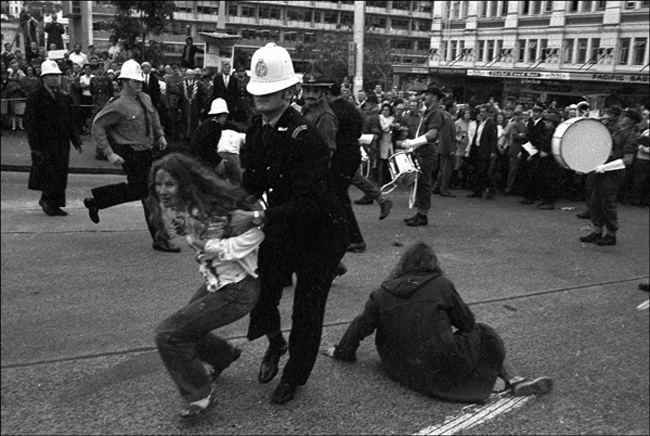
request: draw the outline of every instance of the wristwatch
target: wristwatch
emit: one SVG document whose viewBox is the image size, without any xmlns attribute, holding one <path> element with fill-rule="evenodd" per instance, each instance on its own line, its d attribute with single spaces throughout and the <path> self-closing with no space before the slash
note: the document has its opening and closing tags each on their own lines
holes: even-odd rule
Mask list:
<svg viewBox="0 0 650 436">
<path fill-rule="evenodd" d="M 260 226 L 262 223 L 262 219 L 259 211 L 254 211 L 253 214 L 254 218 L 253 219 L 253 224 L 256 226 Z"/>
</svg>

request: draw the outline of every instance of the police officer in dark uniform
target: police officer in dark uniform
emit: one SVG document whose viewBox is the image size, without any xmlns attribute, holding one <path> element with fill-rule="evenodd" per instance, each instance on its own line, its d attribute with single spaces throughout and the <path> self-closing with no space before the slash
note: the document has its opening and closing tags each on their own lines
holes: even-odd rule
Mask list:
<svg viewBox="0 0 650 436">
<path fill-rule="evenodd" d="M 155 227 L 149 222 L 149 210 L 145 200 L 148 194 L 148 179 L 152 161 L 152 148 L 155 140 L 160 150 L 165 150 L 167 144 L 158 114 L 149 96 L 141 91 L 144 78 L 141 67 L 135 60 L 128 60 L 122 65 L 119 79 L 122 83 L 120 96 L 109 101 L 94 119 L 92 127 L 92 137 L 96 145 L 104 154 L 110 163 L 117 166 L 121 165 L 127 176 L 127 182 L 99 187 L 91 190 L 93 196 L 84 199 L 84 204 L 88 209 L 90 219 L 95 223 L 99 223 L 99 210 L 121 204 L 138 200 L 142 201 L 147 225 L 153 240 L 153 248 L 158 251 L 171 252 L 179 252 L 180 248 L 165 240 L 158 240 Z"/>
<path fill-rule="evenodd" d="M 245 169 L 241 185 L 258 198 L 266 195 L 268 206 L 264 211 L 234 211 L 226 231 L 237 234 L 254 226 L 262 226 L 266 237 L 260 247 L 259 260 L 261 283 L 260 299 L 250 315 L 248 339 L 253 340 L 266 334 L 270 345 L 263 358 L 258 378 L 261 383 L 269 383 L 278 372 L 279 359 L 287 352 L 287 343 L 282 335 L 280 315 L 278 308 L 287 274 L 295 273 L 297 277 L 289 342 L 289 359 L 284 369 L 281 380 L 271 397 L 271 403 L 282 404 L 294 398 L 297 387 L 306 383 L 315 363 L 319 349 L 326 302 L 337 265 L 345 253 L 348 242 L 345 215 L 330 186 L 330 154 L 328 146 L 315 127 L 307 122 L 290 105 L 294 85 L 300 82 L 295 75 L 291 59 L 286 49 L 270 43 L 255 52 L 252 58 L 252 76 L 247 89 L 253 96 L 258 115 L 253 120 L 240 154 L 242 165 Z"/>
</svg>

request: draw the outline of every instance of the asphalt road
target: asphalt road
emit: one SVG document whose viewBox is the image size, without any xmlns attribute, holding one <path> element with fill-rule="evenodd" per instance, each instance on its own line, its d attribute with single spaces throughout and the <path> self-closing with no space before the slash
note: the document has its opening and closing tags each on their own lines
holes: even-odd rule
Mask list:
<svg viewBox="0 0 650 436">
<path fill-rule="evenodd" d="M 220 404 L 214 412 L 192 427 L 179 423 L 175 416 L 182 403 L 153 346 L 153 329 L 165 316 L 183 305 L 201 282 L 192 253 L 186 246 L 180 254 L 153 252 L 140 205 L 135 202 L 100 212 L 101 224 L 92 224 L 81 201 L 92 187 L 122 180 L 122 176 L 70 175 L 66 218 L 46 216 L 37 205 L 39 193 L 26 190 L 27 173 L 2 172 L 1 198 L 2 264 L 2 343 L 2 434 L 413 434 L 463 414 L 465 405 L 437 401 L 400 386 L 383 374 L 371 336 L 362 343 L 356 364 L 343 364 L 320 356 L 308 384 L 299 390 L 295 400 L 283 406 L 270 405 L 268 399 L 277 382 L 260 386 L 255 377 L 266 343 L 245 341 L 247 317 L 220 331 L 244 348 L 243 356 L 218 380 Z M 429 227 L 407 228 L 401 220 L 408 215 L 406 191 L 391 193 L 395 206 L 387 220 L 378 221 L 378 206 L 354 206 L 369 249 L 364 254 L 347 254 L 344 260 L 350 271 L 334 282 L 328 303 L 323 343 L 335 343 L 362 307 L 370 291 L 385 277 L 406 245 L 422 239 L 434 247 L 446 272 L 480 321 L 491 325 L 503 336 L 509 355 L 524 376 L 551 376 L 556 384 L 552 394 L 527 401 L 524 405 L 458 434 L 650 434 L 650 400 L 648 311 L 635 309 L 649 294 L 637 290 L 638 283 L 649 278 L 649 209 L 620 207 L 621 228 L 615 248 L 578 243 L 577 238 L 588 231 L 587 222 L 574 217 L 583 204 L 567 202 L 558 205 L 576 210 L 543 211 L 517 204 L 517 197 L 498 197 L 492 201 L 465 198 L 463 190 L 456 199 L 434 197 Z M 290 329 L 292 291 L 287 290 L 282 302 L 283 329 Z M 353 199 L 361 194 L 352 188 Z"/>
</svg>

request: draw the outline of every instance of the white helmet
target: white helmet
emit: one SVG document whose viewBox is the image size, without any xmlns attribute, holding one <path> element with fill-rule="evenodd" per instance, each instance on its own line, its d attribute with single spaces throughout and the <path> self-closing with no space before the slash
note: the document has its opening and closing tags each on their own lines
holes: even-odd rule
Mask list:
<svg viewBox="0 0 650 436">
<path fill-rule="evenodd" d="M 61 75 L 62 73 L 58 65 L 55 61 L 51 60 L 47 60 L 41 63 L 41 73 L 40 75 L 41 77 L 45 75 L 52 74 L 56 74 Z"/>
<path fill-rule="evenodd" d="M 144 77 L 141 66 L 137 61 L 130 59 L 123 63 L 120 72 L 119 79 L 132 79 L 137 81 L 144 82 Z"/>
<path fill-rule="evenodd" d="M 253 95 L 264 95 L 274 93 L 288 88 L 300 82 L 299 78 L 295 74 L 291 58 L 288 52 L 285 48 L 278 46 L 274 43 L 268 43 L 267 45 L 257 50 L 253 55 L 251 61 L 251 67 L 252 73 L 251 78 L 247 86 L 247 91 Z"/>
<path fill-rule="evenodd" d="M 216 115 L 225 113 L 228 114 L 229 112 L 226 101 L 222 98 L 218 98 L 212 101 L 210 110 L 208 114 L 209 115 Z"/>
</svg>

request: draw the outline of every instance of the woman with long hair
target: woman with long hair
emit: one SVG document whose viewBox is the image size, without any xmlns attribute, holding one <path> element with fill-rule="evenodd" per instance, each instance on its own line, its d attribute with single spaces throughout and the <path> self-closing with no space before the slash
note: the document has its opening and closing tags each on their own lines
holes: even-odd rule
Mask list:
<svg viewBox="0 0 650 436">
<path fill-rule="evenodd" d="M 244 190 L 222 179 L 193 158 L 179 153 L 172 153 L 154 162 L 150 174 L 148 204 L 151 212 L 150 219 L 159 238 L 168 237 L 170 230 L 184 236 L 197 253 L 196 257 L 204 282 L 187 304 L 162 322 L 156 329 L 156 343 L 161 357 L 181 395 L 190 404 L 179 413 L 182 420 L 191 420 L 203 415 L 216 406 L 216 395 L 211 383 L 223 370 L 240 357 L 241 350 L 210 331 L 240 319 L 251 311 L 259 298 L 260 287 L 257 269 L 258 248 L 265 236 L 259 227 L 254 227 L 239 235 L 223 234 L 229 212 L 237 209 L 252 210 L 255 205 L 250 203 Z"/>
<path fill-rule="evenodd" d="M 496 331 L 486 324 L 476 322 L 471 310 L 463 300 L 451 280 L 446 277 L 432 248 L 424 242 L 417 242 L 406 249 L 395 267 L 384 281 L 371 293 L 362 313 L 353 320 L 337 345 L 333 347 L 326 346 L 320 351 L 327 356 L 346 361 L 356 361 L 356 352 L 362 340 L 376 331 L 375 344 L 382 364 L 392 378 L 412 389 L 445 401 L 482 403 L 494 392 L 509 388 L 514 396 L 549 393 L 554 383 L 549 377 L 540 377 L 532 380 L 519 376 L 516 369 L 506 356 L 506 350 L 503 341 Z"/>
</svg>

